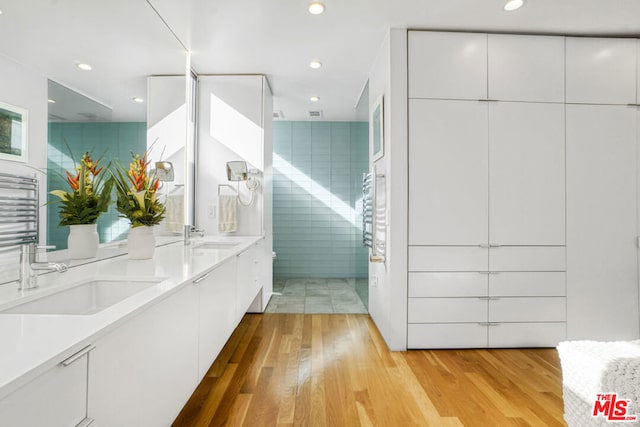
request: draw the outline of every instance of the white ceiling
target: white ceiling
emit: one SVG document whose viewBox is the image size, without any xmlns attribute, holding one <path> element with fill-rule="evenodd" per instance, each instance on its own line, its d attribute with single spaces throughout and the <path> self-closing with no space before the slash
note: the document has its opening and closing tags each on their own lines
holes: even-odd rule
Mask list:
<svg viewBox="0 0 640 427">
<path fill-rule="evenodd" d="M 178 2 L 170 0 L 150 0 L 192 53 L 192 65 L 198 73 L 262 73 L 268 75 L 274 94 L 274 110 L 282 110 L 287 120 L 304 120 L 306 110 L 322 108 L 325 120 L 349 120 L 357 118 L 355 106 L 377 52 L 389 28 L 403 28 L 583 35 L 640 35 L 640 0 L 529 0 L 518 12 L 503 12 L 504 0 L 321 0 L 328 6 L 324 14 L 315 16 L 308 13 L 307 6 L 310 0 L 185 0 Z M 309 60 L 319 58 L 325 64 L 319 71 L 308 68 Z M 311 95 L 321 96 L 320 102 L 313 103 L 308 100 Z"/>
<path fill-rule="evenodd" d="M 76 89 L 114 108 L 114 119 L 144 120 L 146 105 L 133 103 L 130 98 L 146 91 L 145 76 L 152 74 L 178 74 L 184 72 L 184 46 L 192 52 L 192 68 L 200 74 L 257 73 L 267 75 L 274 94 L 274 109 L 283 111 L 286 120 L 305 120 L 307 110 L 322 109 L 324 120 L 367 119 L 356 113 L 355 106 L 375 57 L 389 28 L 401 28 L 579 35 L 609 35 L 640 36 L 640 0 L 528 0 L 523 9 L 510 13 L 502 11 L 503 0 L 324 0 L 328 10 L 317 17 L 306 12 L 309 0 L 40 0 L 17 1 L 0 0 L 0 52 L 36 69 L 59 82 Z M 95 67 L 91 72 L 81 72 L 72 65 L 76 61 L 87 61 Z M 316 57 L 325 65 L 319 70 L 309 69 L 308 62 Z M 311 95 L 320 95 L 321 101 L 315 104 L 308 100 Z"/>
</svg>

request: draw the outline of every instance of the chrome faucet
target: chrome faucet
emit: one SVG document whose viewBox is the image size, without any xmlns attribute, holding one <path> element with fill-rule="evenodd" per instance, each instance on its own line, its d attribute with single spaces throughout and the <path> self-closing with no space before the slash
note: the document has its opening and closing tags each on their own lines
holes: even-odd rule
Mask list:
<svg viewBox="0 0 640 427">
<path fill-rule="evenodd" d="M 190 245 L 191 243 L 191 238 L 193 235 L 197 235 L 200 237 L 204 237 L 205 232 L 203 229 L 199 229 L 195 226 L 189 225 L 184 225 L 184 245 Z"/>
<path fill-rule="evenodd" d="M 68 267 L 65 263 L 44 262 L 37 262 L 37 249 L 53 248 L 51 247 L 40 247 L 35 243 L 21 245 L 20 260 L 19 285 L 18 290 L 26 290 L 33 289 L 38 287 L 37 280 L 37 271 L 56 271 L 60 273 L 66 272 Z"/>
</svg>

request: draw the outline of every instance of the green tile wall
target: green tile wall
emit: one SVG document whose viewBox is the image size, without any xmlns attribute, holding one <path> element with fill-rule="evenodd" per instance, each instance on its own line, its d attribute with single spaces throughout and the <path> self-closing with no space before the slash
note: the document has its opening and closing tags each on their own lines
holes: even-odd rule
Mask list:
<svg viewBox="0 0 640 427">
<path fill-rule="evenodd" d="M 274 277 L 292 277 L 368 277 L 367 251 L 361 244 L 361 190 L 362 174 L 368 170 L 368 122 L 299 122 L 275 121 L 273 132 L 274 141 L 273 214 L 274 246 L 277 256 L 274 264 Z"/>
<path fill-rule="evenodd" d="M 92 151 L 95 157 L 105 153 L 102 163 L 106 164 L 112 159 L 119 159 L 124 165 L 128 164 L 131 158 L 131 152 L 142 153 L 146 148 L 146 123 L 133 122 L 117 123 L 49 123 L 48 132 L 48 153 L 47 190 L 68 189 L 68 185 L 64 181 L 64 170 L 73 170 L 73 162 L 69 152 L 68 146 L 77 161 L 85 151 Z M 119 217 L 113 203 L 108 212 L 102 215 L 98 221 L 98 231 L 101 243 L 108 241 L 126 238 L 130 226 L 127 220 Z M 52 203 L 47 210 L 47 245 L 54 245 L 59 249 L 67 249 L 68 227 L 59 227 L 58 204 Z M 58 200 L 58 197 L 48 194 L 48 202 Z"/>
</svg>

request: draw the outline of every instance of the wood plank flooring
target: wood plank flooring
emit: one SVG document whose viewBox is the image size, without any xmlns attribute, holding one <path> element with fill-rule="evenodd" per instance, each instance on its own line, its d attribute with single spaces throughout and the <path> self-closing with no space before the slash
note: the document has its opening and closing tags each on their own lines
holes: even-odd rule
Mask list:
<svg viewBox="0 0 640 427">
<path fill-rule="evenodd" d="M 365 314 L 252 314 L 246 315 L 173 425 L 178 426 L 485 426 L 564 426 L 560 364 L 555 349 L 479 350 L 450 350 L 390 352 L 369 316 Z"/>
</svg>

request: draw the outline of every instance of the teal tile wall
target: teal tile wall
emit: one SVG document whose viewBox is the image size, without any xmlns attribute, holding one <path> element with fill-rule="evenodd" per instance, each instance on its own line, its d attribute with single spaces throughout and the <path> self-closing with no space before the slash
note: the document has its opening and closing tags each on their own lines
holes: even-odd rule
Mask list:
<svg viewBox="0 0 640 427">
<path fill-rule="evenodd" d="M 361 238 L 362 219 L 361 214 L 361 190 L 362 174 L 368 171 L 368 122 L 299 122 L 275 121 L 273 132 L 274 143 L 273 210 L 274 249 L 277 254 L 274 264 L 274 276 L 283 278 L 290 277 L 352 277 L 365 278 L 368 274 L 367 249 L 362 247 Z"/>
<path fill-rule="evenodd" d="M 73 152 L 73 158 L 79 160 L 84 151 L 91 151 L 95 158 L 104 153 L 102 164 L 106 164 L 113 159 L 118 159 L 126 166 L 131 160 L 131 152 L 138 153 L 144 152 L 146 148 L 146 123 L 135 122 L 113 123 L 49 123 L 48 130 L 48 142 L 47 185 L 48 191 L 55 189 L 68 189 L 64 176 L 65 170 L 73 170 L 74 164 L 69 151 Z M 112 204 L 108 212 L 100 216 L 98 223 L 98 231 L 101 243 L 126 238 L 129 227 L 127 219 L 119 218 L 119 214 L 115 209 L 115 204 Z M 53 203 L 48 206 L 47 213 L 47 245 L 54 245 L 59 249 L 66 249 L 69 227 L 59 227 L 59 204 Z M 48 195 L 48 202 L 59 200 L 56 196 Z"/>
</svg>

